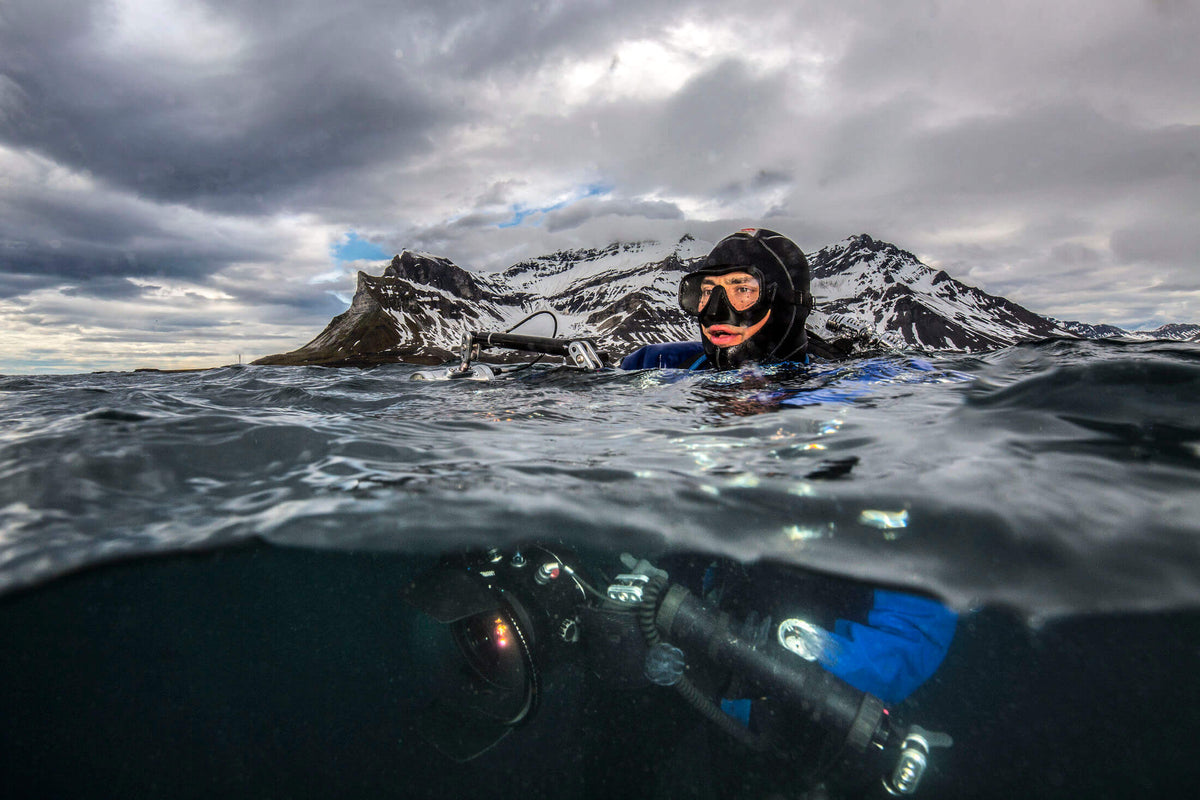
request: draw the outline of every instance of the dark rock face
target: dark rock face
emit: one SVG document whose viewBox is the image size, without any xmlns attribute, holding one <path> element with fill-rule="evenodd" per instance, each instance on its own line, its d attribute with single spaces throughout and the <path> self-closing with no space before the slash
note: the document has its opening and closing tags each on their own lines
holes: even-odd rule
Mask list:
<svg viewBox="0 0 1200 800">
<path fill-rule="evenodd" d="M 478 330 L 505 331 L 535 310 L 551 309 L 559 319 L 559 335 L 592 336 L 614 360 L 648 343 L 699 339 L 698 326 L 677 305 L 677 288 L 681 276 L 697 266 L 713 245 L 686 236 L 674 245 L 650 242 L 616 243 L 604 248 L 565 251 L 521 262 L 497 273 L 470 273 L 444 258 L 407 251 L 395 257 L 379 278 L 359 272 L 357 292 L 348 311 L 334 318 L 316 338 L 297 350 L 256 360 L 256 364 L 368 365 L 401 361 L 430 364 L 452 360 L 465 332 Z M 1119 328 L 1053 320 L 963 283 L 920 262 L 913 254 L 863 233 L 809 255 L 817 306 L 809 320 L 809 328 L 826 341 L 852 335 L 859 343 L 910 350 L 985 351 L 1028 340 L 1059 336 L 1089 338 L 1120 336 L 1193 340 L 1200 336 L 1200 325 L 1165 326 L 1154 332 L 1132 334 Z"/>
<path fill-rule="evenodd" d="M 346 312 L 333 318 L 323 331 L 308 344 L 292 352 L 264 357 L 252 363 L 267 365 L 339 365 L 347 363 L 370 363 L 374 354 L 379 354 L 378 363 L 397 360 L 387 354 L 393 353 L 403 339 L 395 319 L 385 311 L 385 303 L 398 306 L 414 294 L 411 286 L 397 284 L 380 286 L 381 279 L 371 277 L 360 271 L 358 275 L 358 287 L 350 307 Z"/>
<path fill-rule="evenodd" d="M 471 274 L 444 258 L 426 255 L 420 255 L 407 251 L 394 257 L 383 274 L 383 278 L 398 278 L 412 284 L 427 285 L 472 302 L 501 299 L 493 292 L 485 290 Z"/>
</svg>

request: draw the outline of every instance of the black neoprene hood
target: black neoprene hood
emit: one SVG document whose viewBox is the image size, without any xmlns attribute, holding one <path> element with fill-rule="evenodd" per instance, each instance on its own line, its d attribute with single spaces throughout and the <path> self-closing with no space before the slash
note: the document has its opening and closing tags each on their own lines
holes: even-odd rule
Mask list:
<svg viewBox="0 0 1200 800">
<path fill-rule="evenodd" d="M 735 271 L 738 266 L 756 267 L 776 289 L 776 299 L 811 308 L 810 279 L 809 265 L 803 253 L 797 245 L 782 234 L 766 229 L 748 228 L 726 237 L 718 243 L 706 258 L 699 272 L 714 275 Z"/>
<path fill-rule="evenodd" d="M 717 368 L 728 368 L 751 362 L 803 360 L 807 348 L 806 319 L 812 307 L 809 265 L 803 253 L 795 243 L 778 232 L 765 229 L 747 228 L 722 239 L 707 256 L 700 269 L 684 277 L 680 285 L 680 305 L 685 311 L 699 318 L 702 328 L 715 322 L 705 319 L 726 305 L 722 290 L 715 291 L 705 313 L 697 309 L 696 294 L 704 277 L 745 270 L 760 277 L 763 304 L 728 320 L 744 327 L 770 313 L 771 317 L 760 331 L 742 344 L 726 348 L 718 348 L 702 335 L 704 348 Z"/>
</svg>

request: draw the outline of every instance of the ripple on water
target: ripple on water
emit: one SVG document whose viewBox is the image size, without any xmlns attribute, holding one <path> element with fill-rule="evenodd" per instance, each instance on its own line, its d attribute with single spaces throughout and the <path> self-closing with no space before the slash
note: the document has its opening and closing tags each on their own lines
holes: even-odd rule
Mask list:
<svg viewBox="0 0 1200 800">
<path fill-rule="evenodd" d="M 1192 606 L 1200 596 L 1200 483 L 1198 479 L 1200 358 L 1194 345 L 1109 346 L 1055 341 L 970 357 L 887 357 L 788 373 L 761 369 L 717 375 L 658 371 L 590 376 L 541 368 L 490 383 L 410 381 L 414 367 L 399 365 L 366 370 L 231 368 L 195 373 L 0 378 L 0 589 L 36 580 L 114 552 L 154 551 L 257 538 L 327 548 L 426 552 L 540 538 L 611 550 L 676 547 L 751 559 L 772 557 L 871 580 L 927 588 L 961 605 L 990 601 L 1042 613 L 1101 609 Z"/>
</svg>

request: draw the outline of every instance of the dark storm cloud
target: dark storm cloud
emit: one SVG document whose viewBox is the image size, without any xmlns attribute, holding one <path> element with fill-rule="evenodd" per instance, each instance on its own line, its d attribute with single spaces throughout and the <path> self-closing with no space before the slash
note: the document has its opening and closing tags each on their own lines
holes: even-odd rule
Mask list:
<svg viewBox="0 0 1200 800">
<path fill-rule="evenodd" d="M 24 274 L 6 274 L 0 271 L 0 300 L 26 294 L 45 287 L 52 282 L 41 276 Z M 0 260 L 7 259 L 7 249 L 0 245 Z"/>
<path fill-rule="evenodd" d="M 615 59 L 615 54 L 608 51 L 614 41 L 658 35 L 664 25 L 688 17 L 708 15 L 712 9 L 726 9 L 726 4 L 712 0 L 695 0 L 684 4 L 671 0 L 461 0 L 427 0 L 423 3 L 406 3 L 405 23 L 413 33 L 410 38 L 413 54 L 437 70 L 470 80 L 517 74 L 600 50 Z"/>
<path fill-rule="evenodd" d="M 1158 100 L 1192 102 L 1191 85 L 1200 61 L 1194 42 L 1200 7 L 1188 0 L 1161 14 L 1151 2 L 1072 2 L 1044 3 L 1019 0 L 988 4 L 943 2 L 936 0 L 899 4 L 884 0 L 841 7 L 840 29 L 845 48 L 830 72 L 839 90 L 870 104 L 886 97 L 908 95 L 976 107 L 982 104 L 999 109 L 1046 101 L 1050 97 L 1073 96 L 1081 101 L 1117 105 L 1112 101 L 1123 100 L 1127 108 L 1157 105 Z"/>
<path fill-rule="evenodd" d="M 786 130 L 783 105 L 789 91 L 784 72 L 756 74 L 740 61 L 727 60 L 705 71 L 687 83 L 664 107 L 662 137 L 658 144 L 673 169 L 681 171 L 691 168 L 703 179 L 706 192 L 716 188 L 714 184 L 726 176 L 745 175 L 746 168 L 741 158 L 730 158 L 754 152 L 760 142 L 775 139 Z"/>
<path fill-rule="evenodd" d="M 85 341 L 90 345 L 119 342 L 135 343 L 156 342 L 169 343 L 175 340 L 229 340 L 248 335 L 258 340 L 294 340 L 294 335 L 271 333 L 274 326 L 290 328 L 300 314 L 309 313 L 326 319 L 345 310 L 345 302 L 330 296 L 326 289 L 307 284 L 280 286 L 276 292 L 252 288 L 234 301 L 227 299 L 214 300 L 214 296 L 199 291 L 171 290 L 153 283 L 110 278 L 92 281 L 76 287 L 54 288 L 27 295 L 14 301 L 22 306 L 21 323 L 34 329 L 48 332 L 77 329 L 83 324 L 89 329 Z M 253 319 L 243 318 L 242 308 L 254 308 Z M 182 357 L 172 349 L 171 358 Z"/>
<path fill-rule="evenodd" d="M 514 189 L 519 186 L 522 182 L 512 180 L 496 181 L 480 196 L 476 202 L 476 207 L 486 206 L 490 206 L 509 203 Z"/>
<path fill-rule="evenodd" d="M 391 250 L 419 249 L 450 257 L 467 268 L 495 267 L 567 247 L 592 247 L 620 239 L 675 240 L 686 231 L 711 240 L 767 219 L 810 251 L 860 231 L 892 241 L 994 293 L 1008 293 L 1036 310 L 1077 302 L 1075 318 L 1114 322 L 1123 302 L 1138 319 L 1200 315 L 1179 287 L 1195 267 L 1200 184 L 1199 7 L 1183 0 L 950 3 L 939 0 L 858 0 L 854 3 L 687 0 L 344 0 L 0 0 L 0 300 L 0 325 L 21 325 L 20 313 L 71 327 L 82 320 L 157 337 L 156 324 L 212 331 L 203 335 L 268 339 L 285 327 L 305 342 L 354 292 L 354 275 L 330 250 L 350 231 Z M 154 322 L 178 300 L 181 320 Z"/>
<path fill-rule="evenodd" d="M 78 281 L 102 281 L 112 277 L 165 275 L 200 281 L 233 261 L 264 261 L 274 255 L 266 245 L 249 237 L 232 238 L 178 209 L 171 210 L 104 191 L 102 187 L 56 189 L 44 185 L 55 181 L 48 170 L 35 169 L 10 192 L 0 192 L 0 272 L 26 276 L 38 286 L 51 285 L 64 279 Z M 26 282 L 8 283 L 16 290 Z"/>
<path fill-rule="evenodd" d="M 345 299 L 340 299 L 333 294 L 329 285 L 304 282 L 266 282 L 248 283 L 238 289 L 237 301 L 261 310 L 259 321 L 287 324 L 294 321 L 298 315 L 312 314 L 315 319 L 332 316 L 345 310 L 347 303 Z M 382 274 L 387 262 L 381 262 L 371 273 L 377 275 Z M 347 287 L 352 294 L 354 285 L 353 281 Z"/>
<path fill-rule="evenodd" d="M 103 300 L 130 300 L 137 299 L 162 288 L 152 285 L 138 285 L 124 278 L 101 277 L 90 281 L 84 287 L 74 286 L 60 289 L 59 293 L 63 296 L 72 298 L 81 297 Z"/>
<path fill-rule="evenodd" d="M 242 211 L 271 210 L 306 183 L 374 160 L 429 148 L 429 132 L 454 117 L 447 100 L 433 94 L 399 68 L 392 49 L 358 46 L 371 35 L 342 29 L 319 18 L 285 15 L 278 26 L 239 31 L 248 38 L 230 61 L 212 66 L 200 60 L 184 68 L 161 54 L 139 57 L 99 45 L 112 23 L 95 3 L 67 11 L 61 4 L 21 3 L 6 13 L 0 32 L 0 71 L 8 80 L 6 111 L 0 118 L 0 141 L 30 149 L 148 197 Z"/>
<path fill-rule="evenodd" d="M 577 172 L 586 164 L 594 174 L 619 186 L 626 197 L 664 196 L 666 200 L 686 199 L 707 201 L 741 198 L 781 186 L 790 168 L 780 165 L 783 153 L 794 149 L 796 140 L 807 133 L 790 112 L 789 79 L 787 68 L 756 69 L 737 59 L 725 58 L 710 62 L 702 61 L 677 90 L 667 95 L 605 97 L 603 91 L 570 114 L 546 114 L 527 121 L 528 127 L 498 147 L 505 158 L 535 167 L 543 164 L 556 165 L 561 172 Z"/>
<path fill-rule="evenodd" d="M 379 171 L 438 148 L 442 134 L 472 113 L 472 80 L 516 80 L 545 62 L 607 45 L 618 30 L 651 29 L 675 12 L 643 4 L 635 26 L 606 2 L 555 3 L 369 2 L 334 9 L 324 2 L 274 3 L 253 2 L 196 4 L 198 17 L 173 22 L 213 28 L 172 39 L 186 52 L 144 51 L 114 44 L 121 23 L 114 8 L 98 2 L 15 0 L 0 12 L 0 144 L 40 155 L 99 183 L 92 198 L 49 197 L 37 189 L 0 193 L 0 241 L 9 242 L 0 271 L 38 275 L 47 286 L 58 276 L 77 280 L 105 274 L 152 275 L 168 270 L 176 277 L 200 280 L 230 261 L 264 258 L 254 245 L 216 244 L 201 231 L 173 230 L 145 207 L 132 215 L 124 202 L 108 207 L 109 198 L 123 193 L 143 200 L 235 214 L 266 215 L 296 209 L 343 215 L 354 206 L 379 207 L 397 190 Z M 492 223 L 496 216 L 485 208 L 447 224 L 446 236 Z M 519 181 L 509 180 L 491 187 L 497 197 Z"/>
<path fill-rule="evenodd" d="M 211 3 L 211 16 L 225 25 L 233 52 L 217 63 L 208 63 L 200 51 L 179 63 L 168 56 L 116 52 L 101 45 L 114 26 L 113 13 L 97 2 L 66 4 L 19 0 L 6 9 L 0 31 L 0 72 L 7 80 L 5 111 L 0 117 L 0 141 L 31 149 L 149 197 L 242 212 L 269 212 L 314 185 L 334 181 L 354 169 L 430 151 L 448 126 L 463 121 L 472 79 L 510 80 L 546 62 L 602 45 L 618 31 L 630 33 L 631 22 L 610 2 L 374 2 L 334 9 L 327 3 Z M 639 4 L 638 26 L 649 28 L 669 15 L 653 13 L 654 4 Z"/>
<path fill-rule="evenodd" d="M 77 291 L 99 297 L 111 297 L 111 278 L 115 275 L 142 276 L 162 276 L 168 274 L 174 277 L 201 279 L 225 261 L 218 258 L 206 258 L 202 255 L 170 250 L 154 251 L 112 249 L 105 251 L 90 249 L 79 252 L 56 252 L 51 248 L 19 258 L 6 259 L 6 268 L 31 276 L 25 281 L 0 280 L 0 296 L 4 296 L 5 288 L 9 289 L 9 296 L 31 290 L 60 284 L 63 279 L 80 281 Z"/>
<path fill-rule="evenodd" d="M 1051 247 L 1050 256 L 1060 264 L 1089 266 L 1101 263 L 1103 256 L 1098 250 L 1078 243 L 1068 242 Z"/>
<path fill-rule="evenodd" d="M 831 222 L 830 230 L 848 224 L 936 258 L 956 276 L 981 275 L 990 291 L 1011 291 L 1061 267 L 1056 245 L 1079 246 L 1082 238 L 1093 248 L 1121 228 L 1155 228 L 1165 235 L 1150 238 L 1157 259 L 1180 266 L 1194 264 L 1196 250 L 1187 235 L 1165 233 L 1194 230 L 1195 209 L 1200 208 L 1200 126 L 1162 123 L 1109 116 L 1071 96 L 1056 102 L 944 118 L 929 101 L 890 100 L 840 117 L 820 129 L 810 164 L 782 207 L 785 212 Z M 1113 240 L 1117 258 L 1129 257 L 1137 248 L 1131 238 Z"/>
<path fill-rule="evenodd" d="M 750 180 L 737 180 L 722 187 L 715 192 L 714 196 L 720 199 L 728 201 L 744 197 L 748 194 L 755 194 L 762 191 L 789 185 L 792 180 L 792 176 L 786 172 L 761 169 Z"/>
<path fill-rule="evenodd" d="M 463 215 L 453 220 L 438 224 L 410 229 L 403 234 L 404 245 L 395 249 L 409 249 L 440 254 L 447 253 L 453 243 L 466 237 L 483 233 L 485 237 L 498 231 L 500 225 L 512 217 L 511 211 L 507 210 L 480 210 Z M 473 258 L 466 263 L 474 263 Z"/>
</svg>

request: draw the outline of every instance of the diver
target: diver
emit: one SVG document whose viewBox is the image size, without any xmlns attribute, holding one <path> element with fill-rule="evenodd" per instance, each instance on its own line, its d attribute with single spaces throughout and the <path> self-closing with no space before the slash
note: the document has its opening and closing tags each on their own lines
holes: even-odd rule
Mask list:
<svg viewBox="0 0 1200 800">
<path fill-rule="evenodd" d="M 590 795 L 625 793 L 630 786 L 653 787 L 667 776 L 696 776 L 683 791 L 690 797 L 765 796 L 782 784 L 791 795 L 824 785 L 854 792 L 870 783 L 880 789 L 880 759 L 892 759 L 882 789 L 906 795 L 920 783 L 929 747 L 949 747 L 949 737 L 911 726 L 906 733 L 894 726 L 887 706 L 902 703 L 940 667 L 955 634 L 957 615 L 932 598 L 780 563 L 744 563 L 699 555 L 664 552 L 651 563 L 622 554 L 627 573 L 598 582 L 586 563 L 553 543 L 535 542 L 509 554 L 498 549 L 452 557 L 405 589 L 405 600 L 452 630 L 463 659 L 442 695 L 418 716 L 422 737 L 459 762 L 490 754 L 492 746 L 539 713 L 578 731 L 598 768 L 588 777 Z M 813 306 L 809 266 L 799 246 L 777 232 L 749 227 L 725 238 L 679 286 L 679 305 L 699 321 L 702 341 L 647 345 L 623 359 L 622 369 L 730 370 L 757 364 L 807 364 L 811 354 L 836 358 L 829 345 L 805 330 Z M 533 349 L 563 342 L 505 333 L 471 333 L 459 375 L 469 375 L 471 349 L 488 345 Z M 713 725 L 682 714 L 679 694 Z M 634 730 L 638 740 L 662 742 L 653 750 L 629 745 Z M 652 683 L 675 688 L 676 693 L 644 692 Z M 561 720 L 588 719 L 588 726 Z"/>
<path fill-rule="evenodd" d="M 691 558 L 662 563 L 673 579 L 695 590 L 709 604 L 747 622 L 742 638 L 762 642 L 775 637 L 800 657 L 814 662 L 847 683 L 892 705 L 903 701 L 934 674 L 948 650 L 956 628 L 957 615 L 932 598 L 865 584 L 784 565 L 738 563 Z M 838 342 L 825 342 L 806 331 L 806 320 L 813 307 L 809 264 L 799 247 L 780 232 L 749 227 L 720 240 L 698 269 L 681 278 L 679 305 L 700 323 L 701 341 L 647 345 L 625 357 L 620 366 L 626 370 L 665 368 L 696 370 L 723 370 L 764 363 L 807 364 L 811 353 L 831 360 L 847 355 Z M 821 731 L 806 729 L 787 708 L 739 683 L 737 675 L 712 675 L 708 688 L 720 696 L 722 709 L 760 736 L 778 743 L 789 742 L 796 758 L 811 768 L 820 749 Z"/>
<path fill-rule="evenodd" d="M 619 367 L 624 370 L 656 369 L 727 370 L 751 364 L 777 363 L 807 365 L 810 354 L 832 361 L 848 357 L 862 342 L 855 338 L 826 341 L 806 329 L 806 321 L 813 307 L 808 260 L 798 246 L 782 234 L 766 229 L 746 228 L 721 240 L 707 256 L 699 269 L 682 277 L 678 297 L 681 308 L 700 322 L 701 341 L 649 344 L 624 357 Z M 446 370 L 414 372 L 415 380 L 462 379 L 491 380 L 501 370 L 472 363 L 483 349 L 497 347 L 563 357 L 565 365 L 593 370 L 607 367 L 607 356 L 596 351 L 596 342 L 588 337 L 562 339 L 517 333 L 517 329 L 534 317 L 549 312 L 539 310 L 505 331 L 469 331 L 464 335 L 459 366 Z M 528 368 L 528 363 L 508 372 Z"/>
<path fill-rule="evenodd" d="M 724 370 L 752 363 L 788 362 L 806 363 L 811 340 L 804 324 L 813 307 L 809 265 L 801 249 L 784 235 L 767 229 L 745 228 L 721 240 L 708 255 L 699 269 L 682 277 L 679 289 L 680 308 L 700 322 L 701 341 L 647 345 L 623 358 L 621 369 L 671 368 Z"/>
</svg>

